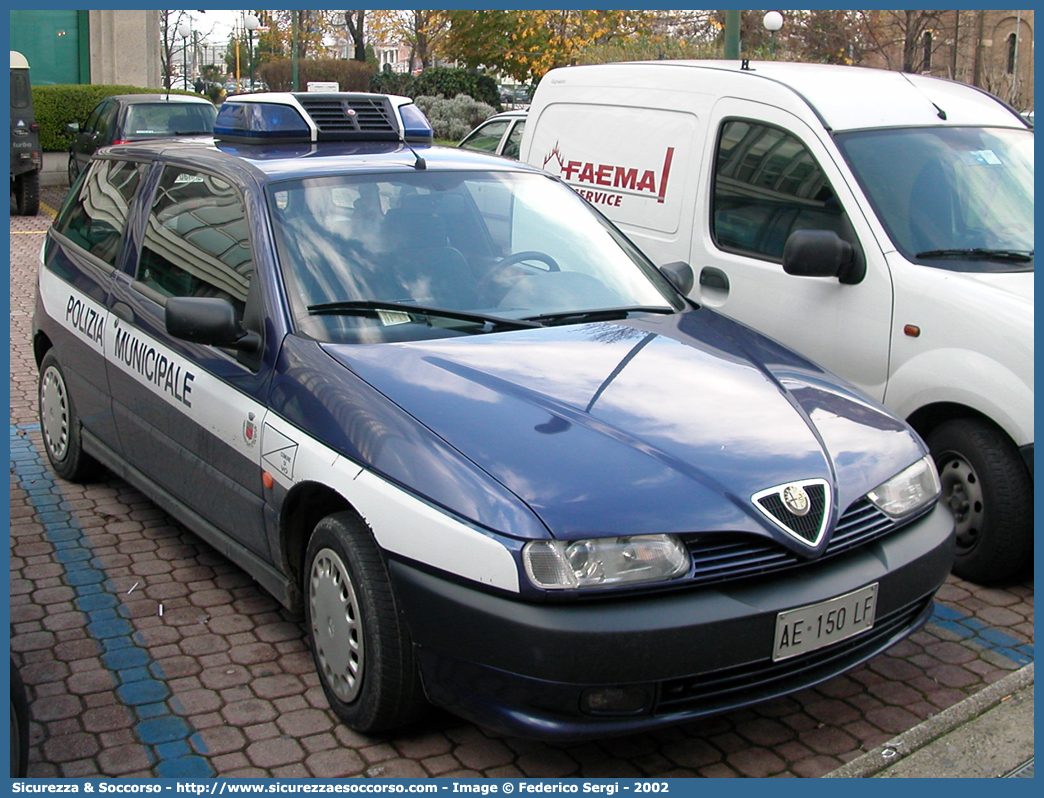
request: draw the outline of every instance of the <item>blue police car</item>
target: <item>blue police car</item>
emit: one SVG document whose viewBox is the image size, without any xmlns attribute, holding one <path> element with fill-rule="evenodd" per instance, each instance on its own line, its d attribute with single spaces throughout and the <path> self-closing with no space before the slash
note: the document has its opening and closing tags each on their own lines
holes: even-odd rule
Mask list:
<svg viewBox="0 0 1044 798">
<path fill-rule="evenodd" d="M 503 733 L 561 739 L 606 736 L 671 724 L 778 696 L 831 678 L 894 644 L 924 622 L 953 559 L 952 517 L 937 505 L 939 482 L 925 447 L 906 424 L 847 384 L 780 345 L 685 298 L 693 273 L 681 263 L 657 270 L 616 229 L 560 181 L 528 166 L 461 150 L 432 148 L 429 123 L 407 98 L 367 94 L 254 94 L 225 102 L 213 138 L 133 143 L 101 150 L 69 193 L 42 250 L 34 328 L 42 431 L 50 464 L 66 480 L 87 480 L 100 463 L 133 484 L 239 565 L 289 608 L 303 610 L 321 683 L 337 716 L 365 733 L 414 721 L 429 701 Z"/>
</svg>

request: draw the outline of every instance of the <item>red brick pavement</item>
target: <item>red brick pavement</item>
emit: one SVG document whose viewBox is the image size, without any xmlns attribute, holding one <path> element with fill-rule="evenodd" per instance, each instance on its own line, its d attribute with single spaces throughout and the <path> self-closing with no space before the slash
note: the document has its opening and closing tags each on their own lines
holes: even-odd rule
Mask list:
<svg viewBox="0 0 1044 798">
<path fill-rule="evenodd" d="M 944 625 L 933 624 L 862 667 L 814 688 L 752 708 L 653 733 L 583 744 L 551 745 L 498 736 L 437 710 L 419 727 L 397 735 L 365 736 L 339 725 L 327 707 L 300 625 L 238 568 L 164 514 L 136 490 L 112 477 L 87 487 L 55 481 L 55 509 L 68 514 L 85 534 L 95 566 L 107 573 L 138 638 L 172 694 L 166 705 L 195 731 L 189 743 L 217 775 L 228 777 L 519 777 L 524 776 L 655 777 L 820 776 L 1015 670 L 1019 665 L 997 651 L 969 641 Z M 156 776 L 155 758 L 140 741 L 137 716 L 125 707 L 65 579 L 65 573 L 20 477 L 11 470 L 11 592 L 12 652 L 29 688 L 32 712 L 30 776 Z M 43 214 L 34 218 L 11 217 L 11 425 L 36 423 L 36 371 L 29 342 L 36 257 L 50 218 Z M 1025 643 L 1033 643 L 1033 581 L 1004 590 L 982 588 L 951 578 L 938 596 L 943 605 Z M 45 210 L 59 205 L 60 190 L 44 190 Z M 23 431 L 40 451 L 39 433 Z"/>
</svg>

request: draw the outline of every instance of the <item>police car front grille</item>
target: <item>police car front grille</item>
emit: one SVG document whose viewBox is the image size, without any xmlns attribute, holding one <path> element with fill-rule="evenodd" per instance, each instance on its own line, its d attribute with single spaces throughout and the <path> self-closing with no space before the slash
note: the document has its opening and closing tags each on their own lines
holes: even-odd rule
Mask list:
<svg viewBox="0 0 1044 798">
<path fill-rule="evenodd" d="M 864 498 L 851 505 L 838 522 L 823 554 L 815 560 L 807 560 L 767 539 L 747 534 L 721 533 L 688 536 L 684 538 L 694 565 L 694 573 L 689 583 L 705 583 L 736 579 L 785 569 L 816 562 L 881 538 L 894 531 L 902 525 L 888 518 Z"/>
<path fill-rule="evenodd" d="M 370 132 L 398 133 L 392 122 L 392 115 L 383 98 L 320 99 L 299 97 L 299 101 L 321 133 L 337 133 L 361 131 Z"/>
<path fill-rule="evenodd" d="M 846 670 L 867 659 L 913 631 L 922 623 L 932 602 L 930 595 L 876 619 L 873 627 L 866 632 L 804 655 L 781 661 L 761 660 L 741 666 L 662 682 L 655 713 L 660 715 L 683 711 L 712 712 L 720 707 L 735 706 L 740 696 L 747 703 L 752 703 L 809 686 Z"/>
</svg>

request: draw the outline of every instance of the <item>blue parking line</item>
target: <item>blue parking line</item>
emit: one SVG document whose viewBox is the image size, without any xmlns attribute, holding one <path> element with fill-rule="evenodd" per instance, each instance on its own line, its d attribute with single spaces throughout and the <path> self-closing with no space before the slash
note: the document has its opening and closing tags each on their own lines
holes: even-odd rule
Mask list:
<svg viewBox="0 0 1044 798">
<path fill-rule="evenodd" d="M 957 610 L 937 602 L 929 623 L 950 631 L 976 646 L 996 652 L 1022 667 L 1034 661 L 1034 648 L 1032 644 L 1024 643 L 1011 636 Z"/>
<path fill-rule="evenodd" d="M 145 748 L 148 761 L 160 777 L 203 778 L 216 776 L 207 758 L 205 744 L 186 719 L 177 699 L 172 695 L 161 667 L 152 658 L 141 636 L 135 632 L 126 608 L 119 600 L 115 587 L 103 568 L 98 567 L 88 539 L 70 514 L 60 509 L 61 489 L 26 432 L 39 430 L 39 424 L 11 426 L 10 454 L 12 470 L 33 506 L 55 551 L 55 559 L 65 567 L 65 583 L 74 589 L 76 607 L 87 616 L 87 632 L 101 645 L 103 661 L 116 678 L 118 696 L 135 715 L 134 732 Z"/>
</svg>

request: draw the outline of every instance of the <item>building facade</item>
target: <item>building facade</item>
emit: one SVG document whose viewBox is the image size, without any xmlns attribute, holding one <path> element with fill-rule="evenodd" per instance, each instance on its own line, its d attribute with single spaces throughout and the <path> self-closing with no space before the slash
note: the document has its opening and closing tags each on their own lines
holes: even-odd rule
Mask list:
<svg viewBox="0 0 1044 798">
<path fill-rule="evenodd" d="M 901 69 L 949 78 L 980 87 L 999 97 L 1021 111 L 1034 108 L 1034 10 L 946 10 L 945 11 L 889 12 L 894 26 L 891 44 L 866 59 L 866 66 Z"/>
<path fill-rule="evenodd" d="M 159 26 L 160 10 L 89 11 L 61 9 L 59 10 L 10 10 L 10 48 L 23 53 L 29 61 L 34 85 L 91 83 L 98 84 L 120 84 L 147 87 L 162 87 Z"/>
</svg>

